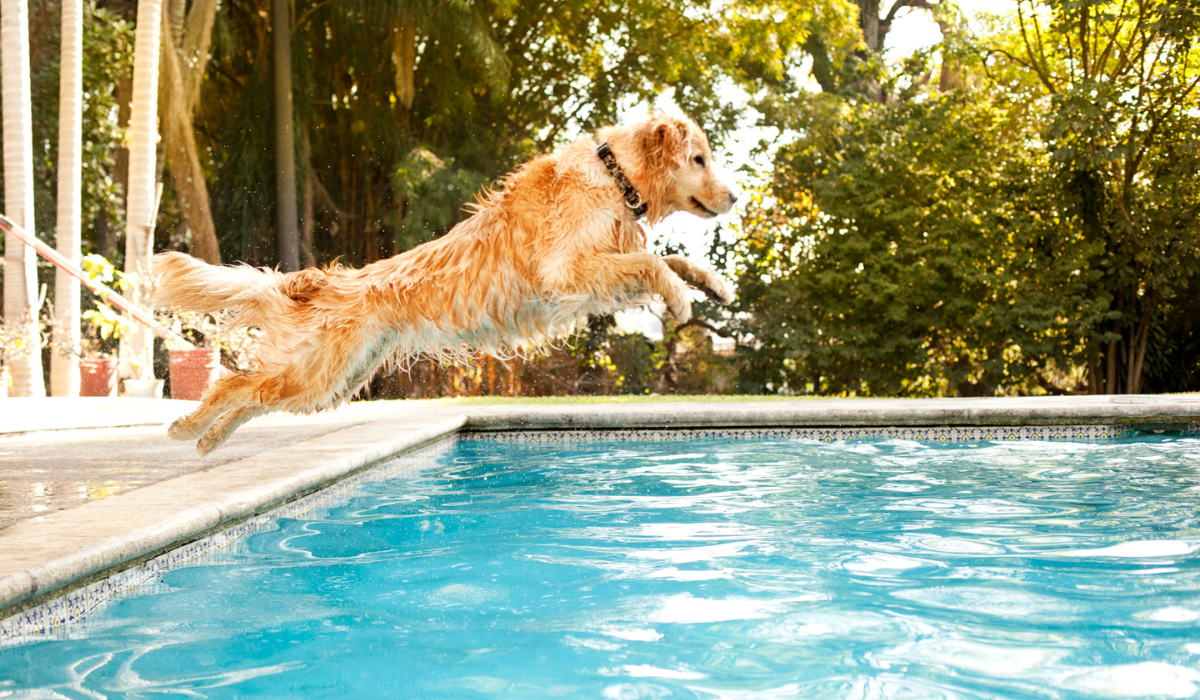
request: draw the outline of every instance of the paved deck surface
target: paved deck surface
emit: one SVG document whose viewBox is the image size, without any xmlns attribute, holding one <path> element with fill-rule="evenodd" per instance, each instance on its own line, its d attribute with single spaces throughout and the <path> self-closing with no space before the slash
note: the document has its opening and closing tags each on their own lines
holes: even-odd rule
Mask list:
<svg viewBox="0 0 1200 700">
<path fill-rule="evenodd" d="M 208 458 L 197 458 L 192 444 L 166 439 L 166 423 L 192 406 L 184 402 L 160 401 L 153 405 L 103 406 L 67 399 L 0 399 L 0 521 L 0 617 L 83 578 L 159 552 L 308 492 L 391 455 L 463 429 L 658 428 L 708 427 L 1141 423 L 1159 427 L 1200 422 L 1200 395 L 1164 396 L 899 400 L 816 400 L 765 402 L 597 404 L 514 404 L 486 405 L 427 402 L 364 402 L 308 417 L 271 416 L 251 422 Z M 17 425 L 27 432 L 10 432 Z"/>
<path fill-rule="evenodd" d="M 224 445 L 207 458 L 198 458 L 193 443 L 172 441 L 166 437 L 166 425 L 197 403 L 191 402 L 158 401 L 163 404 L 186 404 L 161 406 L 156 412 L 135 404 L 127 414 L 111 407 L 92 421 L 97 422 L 106 416 L 115 425 L 85 429 L 56 429 L 27 432 L 0 432 L 0 529 L 27 519 L 43 518 L 56 511 L 111 497 L 146 485 L 213 468 L 308 440 L 370 420 L 383 406 L 367 403 L 355 404 L 342 410 L 309 416 L 270 415 L 243 427 Z M 18 416 L 26 427 L 32 424 L 23 405 L 11 413 L 0 403 L 0 423 L 15 424 Z M 71 400 L 64 400 L 63 423 L 73 427 L 79 423 Z M 55 429 L 53 414 L 38 416 Z M 52 400 L 30 400 L 35 404 Z M 397 415 L 393 405 L 388 414 Z"/>
</svg>

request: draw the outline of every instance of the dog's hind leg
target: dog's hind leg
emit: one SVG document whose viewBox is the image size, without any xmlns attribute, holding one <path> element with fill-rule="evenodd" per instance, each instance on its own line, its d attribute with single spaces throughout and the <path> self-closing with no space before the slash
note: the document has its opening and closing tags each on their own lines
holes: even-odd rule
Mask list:
<svg viewBox="0 0 1200 700">
<path fill-rule="evenodd" d="M 176 420 L 168 430 L 168 437 L 178 440 L 191 440 L 203 435 L 214 421 L 224 413 L 238 407 L 258 404 L 256 393 L 260 382 L 250 375 L 236 374 L 229 374 L 219 379 L 204 392 L 201 404 L 195 411 Z"/>
<path fill-rule="evenodd" d="M 204 457 L 228 439 L 237 428 L 256 416 L 268 413 L 270 409 L 259 406 L 241 406 L 225 413 L 215 420 L 197 443 L 197 452 L 199 456 Z"/>
</svg>

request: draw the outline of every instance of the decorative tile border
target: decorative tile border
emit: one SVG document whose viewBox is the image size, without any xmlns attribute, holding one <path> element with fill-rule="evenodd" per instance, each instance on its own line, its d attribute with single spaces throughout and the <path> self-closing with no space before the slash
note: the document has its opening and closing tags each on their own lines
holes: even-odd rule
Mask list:
<svg viewBox="0 0 1200 700">
<path fill-rule="evenodd" d="M 284 518 L 301 518 L 342 498 L 367 482 L 417 470 L 436 459 L 456 443 L 456 436 L 451 437 L 405 454 L 306 496 L 202 538 L 60 596 L 0 621 L 0 647 L 70 637 L 86 631 L 86 616 L 114 601 L 135 593 L 152 592 L 160 577 L 173 569 L 203 564 L 231 553 L 231 548 L 255 533 L 275 529 L 277 520 Z"/>
<path fill-rule="evenodd" d="M 596 442 L 668 442 L 699 439 L 795 439 L 828 442 L 859 439 L 895 439 L 929 441 L 943 443 L 1026 440 L 1053 441 L 1098 440 L 1125 437 L 1136 433 L 1134 426 L 1119 424 L 1115 425 L 916 427 L 897 426 L 854 428 L 756 428 L 657 430 L 568 430 L 462 433 L 461 438 L 476 441 L 533 445 Z M 1189 426 L 1189 433 L 1200 426 Z"/>
<path fill-rule="evenodd" d="M 134 593 L 153 592 L 161 575 L 184 566 L 199 565 L 226 556 L 249 535 L 275 528 L 278 518 L 301 518 L 346 496 L 365 483 L 421 468 L 449 450 L 459 439 L 514 445 L 544 446 L 596 442 L 669 442 L 710 438 L 733 439 L 795 439 L 828 442 L 858 439 L 900 439 L 947 443 L 1031 440 L 1054 441 L 1102 440 L 1136 435 L 1135 425 L 1118 424 L 1112 425 L 822 428 L 762 428 L 633 430 L 629 429 L 459 433 L 355 475 L 323 489 L 97 581 L 0 621 L 0 647 L 68 637 L 86 632 L 87 614 Z M 1200 434 L 1200 423 L 1188 424 L 1187 434 Z"/>
</svg>

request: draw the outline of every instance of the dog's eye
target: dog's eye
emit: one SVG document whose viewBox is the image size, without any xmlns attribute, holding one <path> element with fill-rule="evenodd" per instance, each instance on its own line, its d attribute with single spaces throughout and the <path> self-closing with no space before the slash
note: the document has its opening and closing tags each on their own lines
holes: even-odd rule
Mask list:
<svg viewBox="0 0 1200 700">
<path fill-rule="evenodd" d="M 698 155 L 693 158 L 695 163 L 701 166 L 704 166 L 705 162 L 703 156 Z"/>
</svg>

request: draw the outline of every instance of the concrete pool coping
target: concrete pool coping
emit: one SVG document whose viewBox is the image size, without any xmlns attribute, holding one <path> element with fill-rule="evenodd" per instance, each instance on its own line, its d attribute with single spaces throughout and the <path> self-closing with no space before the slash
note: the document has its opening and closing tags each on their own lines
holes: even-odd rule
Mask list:
<svg viewBox="0 0 1200 700">
<path fill-rule="evenodd" d="M 47 398 L 5 398 L 0 405 L 0 434 L 8 434 L 39 431 L 143 426 L 167 424 L 199 406 L 199 401 L 113 397 L 80 397 L 69 399 Z"/>
<path fill-rule="evenodd" d="M 347 426 L 322 433 L 314 423 L 314 437 L 62 511 L 0 529 L 0 621 L 58 595 L 218 531 L 347 478 L 394 456 L 464 432 L 572 430 L 671 430 L 721 428 L 848 428 L 882 426 L 981 426 L 1130 425 L 1150 431 L 1183 430 L 1200 423 L 1200 395 L 1114 396 L 959 399 L 835 399 L 743 402 L 710 402 L 485 404 L 409 401 L 354 404 L 327 415 Z"/>
</svg>

